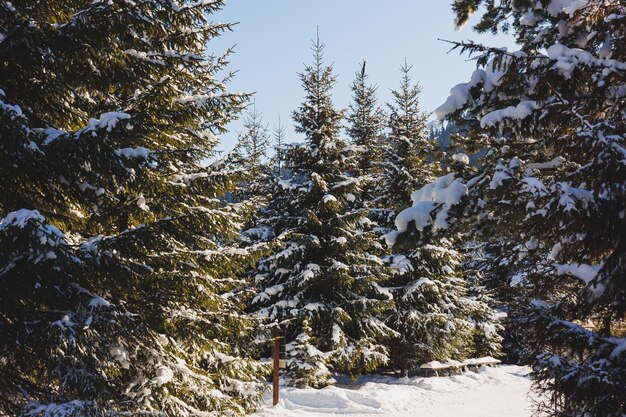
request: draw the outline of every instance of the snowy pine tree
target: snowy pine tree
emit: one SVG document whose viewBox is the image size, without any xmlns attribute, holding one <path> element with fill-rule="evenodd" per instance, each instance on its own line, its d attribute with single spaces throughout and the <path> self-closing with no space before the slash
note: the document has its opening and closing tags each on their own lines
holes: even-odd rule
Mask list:
<svg viewBox="0 0 626 417">
<path fill-rule="evenodd" d="M 279 115 L 277 124 L 274 125 L 272 130 L 274 155 L 272 158 L 272 165 L 274 168 L 277 177 L 283 177 L 285 147 L 287 146 L 285 142 L 286 140 L 286 127 L 282 123 Z"/>
<path fill-rule="evenodd" d="M 251 359 L 251 342 L 256 334 L 256 323 L 242 312 L 245 282 L 240 278 L 255 258 L 237 243 L 238 228 L 249 212 L 247 205 L 230 206 L 220 198 L 240 180 L 205 163 L 217 142 L 216 134 L 241 111 L 248 96 L 228 92 L 216 76 L 226 65 L 226 57 L 212 58 L 206 54 L 206 42 L 231 26 L 210 21 L 223 2 L 29 1 L 0 3 L 0 284 L 0 414 L 30 416 L 75 416 L 244 414 L 259 403 L 264 366 Z"/>
<path fill-rule="evenodd" d="M 298 345 L 305 343 L 324 354 L 327 363 L 321 362 L 318 352 L 309 359 L 310 348 L 293 348 L 288 377 L 294 383 L 318 386 L 327 383 L 326 376 L 321 380 L 314 375 L 326 375 L 325 367 L 334 372 L 356 375 L 374 369 L 388 360 L 387 350 L 380 341 L 393 333 L 377 316 L 390 304 L 389 295 L 376 283 L 387 276 L 381 260 L 372 253 L 380 248 L 376 237 L 361 226 L 369 222 L 359 200 L 359 180 L 349 175 L 353 158 L 345 142 L 338 137 L 342 112 L 333 108 L 330 92 L 335 80 L 331 67 L 323 65 L 323 46 L 318 39 L 313 43 L 314 61 L 300 76 L 306 94 L 304 103 L 294 114 L 296 130 L 305 135 L 306 143 L 292 146 L 286 154 L 286 165 L 293 176 L 288 180 L 281 180 L 278 192 L 272 199 L 271 212 L 279 215 L 269 221 L 283 245 L 280 250 L 260 263 L 257 281 L 260 291 L 253 301 L 253 306 L 261 316 L 277 321 L 284 326 L 288 342 Z M 310 334 L 302 333 L 303 329 L 310 328 Z M 301 373 L 294 365 L 301 364 Z"/>
<path fill-rule="evenodd" d="M 346 131 L 352 142 L 357 148 L 357 167 L 355 174 L 371 182 L 376 180 L 381 168 L 382 152 L 380 141 L 385 122 L 385 115 L 381 107 L 377 105 L 376 91 L 378 87 L 367 84 L 366 62 L 364 60 L 351 87 L 352 93 L 352 101 L 349 107 L 349 111 L 346 117 L 347 125 Z"/>
<path fill-rule="evenodd" d="M 479 53 L 479 66 L 468 82 L 454 87 L 448 100 L 436 111 L 440 117 L 459 117 L 463 111 L 470 112 L 466 120 L 474 137 L 488 137 L 491 148 L 470 192 L 474 197 L 479 218 L 499 219 L 503 227 L 495 229 L 507 242 L 519 241 L 510 257 L 524 291 L 519 299 L 515 319 L 523 337 L 531 343 L 536 387 L 547 394 L 538 409 L 552 416 L 620 417 L 626 410 L 626 343 L 624 331 L 626 308 L 624 277 L 626 273 L 626 249 L 624 213 L 626 209 L 625 114 L 626 50 L 624 40 L 625 6 L 622 1 L 602 0 L 567 2 L 553 0 L 544 2 L 526 1 L 491 4 L 476 27 L 479 31 L 512 30 L 522 49 L 512 52 L 471 43 L 457 44 L 459 48 Z M 482 2 L 460 0 L 453 5 L 460 25 Z"/>
<path fill-rule="evenodd" d="M 395 220 L 396 229 L 385 236 L 394 253 L 388 257 L 395 274 L 388 284 L 393 290 L 395 305 L 393 313 L 388 317 L 388 322 L 400 335 L 390 343 L 395 368 L 404 376 L 417 364 L 434 360 L 444 361 L 448 359 L 462 360 L 471 356 L 497 355 L 500 348 L 499 325 L 495 314 L 480 288 L 475 288 L 469 293 L 468 271 L 464 270 L 462 263 L 465 254 L 455 249 L 462 241 L 453 212 L 458 210 L 467 192 L 467 188 L 463 180 L 450 173 L 412 193 L 413 205 L 399 213 Z"/>
<path fill-rule="evenodd" d="M 393 102 L 388 104 L 389 109 L 388 128 L 389 132 L 384 149 L 383 175 L 378 191 L 378 206 L 387 208 L 389 212 L 389 220 L 393 219 L 394 215 L 411 204 L 411 193 L 435 178 L 432 174 L 434 168 L 429 165 L 429 159 L 432 155 L 433 146 L 428 137 L 427 114 L 420 109 L 419 98 L 421 88 L 418 83 L 413 84 L 409 74 L 412 67 L 405 62 L 401 67 L 402 78 L 399 89 L 392 91 Z"/>
<path fill-rule="evenodd" d="M 235 147 L 224 159 L 228 166 L 234 171 L 240 171 L 244 179 L 238 186 L 234 196 L 237 201 L 244 201 L 253 202 L 257 205 L 263 205 L 266 198 L 268 189 L 273 178 L 272 168 L 267 159 L 267 155 L 270 145 L 270 137 L 267 125 L 263 121 L 262 114 L 257 110 L 256 103 L 253 102 L 251 107 L 246 111 L 243 121 L 244 130 L 239 133 Z"/>
<path fill-rule="evenodd" d="M 330 371 L 326 365 L 328 355 L 316 348 L 311 335 L 314 333 L 309 325 L 309 319 L 305 317 L 302 321 L 302 325 L 300 333 L 291 342 L 286 345 L 287 365 L 287 372 L 290 377 L 292 384 L 299 387 L 309 387 L 320 388 L 326 386 L 334 382 Z"/>
</svg>

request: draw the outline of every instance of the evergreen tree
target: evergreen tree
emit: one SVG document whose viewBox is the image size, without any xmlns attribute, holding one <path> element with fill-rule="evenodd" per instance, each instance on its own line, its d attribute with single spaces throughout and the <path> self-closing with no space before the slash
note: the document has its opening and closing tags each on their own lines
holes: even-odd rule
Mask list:
<svg viewBox="0 0 626 417">
<path fill-rule="evenodd" d="M 264 161 L 267 157 L 267 153 L 270 145 L 270 138 L 267 126 L 263 124 L 262 115 L 256 108 L 256 103 L 253 103 L 251 108 L 246 113 L 244 117 L 244 131 L 240 133 L 235 150 L 241 160 L 241 164 L 246 172 L 250 173 L 251 177 L 254 178 L 258 175 Z"/>
<path fill-rule="evenodd" d="M 304 134 L 306 143 L 290 147 L 286 157 L 286 166 L 294 176 L 287 180 L 283 180 L 270 206 L 271 212 L 280 214 L 269 221 L 283 245 L 279 251 L 261 261 L 256 281 L 261 290 L 252 302 L 260 315 L 284 325 L 287 340 L 301 345 L 306 343 L 325 354 L 326 363 L 320 362 L 318 353 L 309 358 L 309 348 L 293 349 L 288 376 L 294 383 L 318 386 L 327 383 L 325 376 L 320 380 L 316 375 L 326 375 L 325 366 L 333 371 L 355 375 L 372 370 L 388 361 L 387 350 L 379 340 L 394 333 L 376 317 L 390 304 L 389 296 L 376 282 L 385 278 L 385 270 L 380 259 L 372 253 L 379 245 L 374 235 L 360 226 L 368 221 L 359 201 L 359 181 L 348 174 L 354 158 L 344 141 L 338 137 L 342 112 L 333 108 L 330 92 L 335 80 L 331 67 L 323 64 L 323 46 L 318 39 L 313 43 L 314 61 L 300 76 L 306 94 L 304 103 L 293 113 L 297 132 Z M 300 372 L 293 367 L 296 362 L 307 369 Z M 310 325 L 303 325 L 306 319 Z"/>
<path fill-rule="evenodd" d="M 239 133 L 237 142 L 234 149 L 225 158 L 229 166 L 234 170 L 241 171 L 244 179 L 239 185 L 235 195 L 236 201 L 244 201 L 253 202 L 259 205 L 264 205 L 265 196 L 272 180 L 272 169 L 267 160 L 267 154 L 270 144 L 270 138 L 267 126 L 263 124 L 262 114 L 258 111 L 253 101 L 251 108 L 245 113 L 243 121 L 244 131 Z"/>
<path fill-rule="evenodd" d="M 474 286 L 469 293 L 468 275 L 473 271 L 465 271 L 462 265 L 463 253 L 454 249 L 461 237 L 453 212 L 465 197 L 467 188 L 463 180 L 451 173 L 437 179 L 412 194 L 413 205 L 399 213 L 395 220 L 396 230 L 384 236 L 395 253 L 388 257 L 395 273 L 388 285 L 393 289 L 395 307 L 387 322 L 399 335 L 390 342 L 394 367 L 404 376 L 418 364 L 434 360 L 444 361 L 448 359 L 462 360 L 471 356 L 498 355 L 500 347 L 499 325 L 495 312 L 491 309 L 481 288 Z"/>
<path fill-rule="evenodd" d="M 302 326 L 301 333 L 296 336 L 293 341 L 286 345 L 286 353 L 289 358 L 287 362 L 287 373 L 290 375 L 291 381 L 295 386 L 302 387 L 310 386 L 316 388 L 320 388 L 328 385 L 334 382 L 331 374 L 326 364 L 328 355 L 316 348 L 312 342 L 311 336 L 313 332 L 309 325 L 309 320 L 305 317 L 302 321 Z"/>
<path fill-rule="evenodd" d="M 286 127 L 281 122 L 280 115 L 279 115 L 277 124 L 273 126 L 273 134 L 274 144 L 273 148 L 274 152 L 274 156 L 272 159 L 272 164 L 275 168 L 276 176 L 280 178 L 283 176 L 284 162 L 284 158 L 286 143 L 285 144 L 286 136 Z"/>
<path fill-rule="evenodd" d="M 383 110 L 377 104 L 376 91 L 378 87 L 367 84 L 366 62 L 362 61 L 361 70 L 356 73 L 356 77 L 351 87 L 353 96 L 346 119 L 348 123 L 346 131 L 353 144 L 357 146 L 357 168 L 354 174 L 358 176 L 369 178 L 369 182 L 376 180 L 381 168 L 382 150 L 380 144 L 382 131 L 385 121 L 385 116 Z"/>
<path fill-rule="evenodd" d="M 623 35 L 626 7 L 621 1 L 590 0 L 583 2 L 562 2 L 506 1 L 489 7 L 475 28 L 480 31 L 512 30 L 522 50 L 509 52 L 472 43 L 457 44 L 462 49 L 480 53 L 479 66 L 468 82 L 454 87 L 448 100 L 437 111 L 440 117 L 459 117 L 467 111 L 465 119 L 474 138 L 486 139 L 491 148 L 470 190 L 479 220 L 488 219 L 487 225 L 506 242 L 518 242 L 510 254 L 502 253 L 501 257 L 509 259 L 523 292 L 517 300 L 514 318 L 522 336 L 530 343 L 530 356 L 534 364 L 535 387 L 544 392 L 546 400 L 539 404 L 539 410 L 552 416 L 620 417 L 626 410 L 626 341 L 624 335 L 625 313 L 626 240 L 624 213 L 626 209 L 625 116 L 626 46 Z M 461 25 L 482 2 L 463 0 L 453 4 Z"/>
<path fill-rule="evenodd" d="M 411 205 L 411 193 L 416 189 L 428 183 L 433 179 L 432 173 L 433 169 L 429 164 L 433 147 L 428 138 L 427 122 L 428 114 L 421 111 L 419 104 L 420 85 L 412 83 L 409 74 L 412 67 L 405 62 L 401 67 L 402 78 L 399 89 L 392 91 L 393 102 L 388 105 L 389 111 L 387 144 L 384 148 L 383 176 L 378 194 L 378 207 L 385 207 L 388 211 L 388 220 L 393 219 L 394 215 L 406 207 Z"/>
<path fill-rule="evenodd" d="M 238 225 L 244 221 L 250 207 L 226 204 L 221 198 L 239 179 L 205 163 L 225 126 L 242 109 L 247 96 L 228 92 L 216 76 L 226 65 L 226 58 L 206 56 L 206 43 L 231 25 L 211 23 L 212 15 L 222 7 L 222 1 L 194 2 L 58 1 L 0 3 L 0 284 L 0 414 L 31 416 L 115 416 L 120 415 L 189 416 L 209 413 L 243 415 L 259 402 L 265 368 L 251 358 L 250 342 L 257 332 L 255 322 L 241 311 L 245 300 L 243 271 L 255 258 L 237 242 Z"/>
</svg>

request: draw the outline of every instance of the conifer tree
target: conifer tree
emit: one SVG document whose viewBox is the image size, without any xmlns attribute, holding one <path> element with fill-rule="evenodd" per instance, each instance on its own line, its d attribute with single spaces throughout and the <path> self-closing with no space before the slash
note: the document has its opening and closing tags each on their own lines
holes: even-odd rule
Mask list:
<svg viewBox="0 0 626 417">
<path fill-rule="evenodd" d="M 421 110 L 419 104 L 419 96 L 421 89 L 418 83 L 413 84 L 409 74 L 412 67 L 405 62 L 401 67 L 402 77 L 399 90 L 392 90 L 393 100 L 388 106 L 389 110 L 387 143 L 384 149 L 383 176 L 378 194 L 379 206 L 389 209 L 388 219 L 392 220 L 394 215 L 411 204 L 411 193 L 435 178 L 431 175 L 433 170 L 429 165 L 429 158 L 433 149 L 432 143 L 428 139 L 427 119 L 429 115 Z"/>
<path fill-rule="evenodd" d="M 276 176 L 280 178 L 283 174 L 284 162 L 284 158 L 286 143 L 286 127 L 282 123 L 279 115 L 277 124 L 274 125 L 272 135 L 274 140 L 274 144 L 273 148 L 274 152 L 274 156 L 272 159 L 272 164 L 275 168 Z"/>
<path fill-rule="evenodd" d="M 293 348 L 288 377 L 297 384 L 318 386 L 327 383 L 326 376 L 321 380 L 315 375 L 326 375 L 326 366 L 333 372 L 356 374 L 374 369 L 388 360 L 387 351 L 381 340 L 393 333 L 377 316 L 390 305 L 389 296 L 376 282 L 385 278 L 385 270 L 380 259 L 373 254 L 378 244 L 375 236 L 359 225 L 369 222 L 359 200 L 359 181 L 349 174 L 353 158 L 345 142 L 338 137 L 342 113 L 333 107 L 330 94 L 335 79 L 330 66 L 325 66 L 323 60 L 323 46 L 318 39 L 313 43 L 314 61 L 300 76 L 306 95 L 303 103 L 293 116 L 296 123 L 296 131 L 303 134 L 306 140 L 304 144 L 291 146 L 286 155 L 286 165 L 293 175 L 288 181 L 283 179 L 270 207 L 273 213 L 279 213 L 280 217 L 270 219 L 282 246 L 278 252 L 261 261 L 256 279 L 260 291 L 252 303 L 259 314 L 283 325 L 288 342 L 306 343 L 323 353 L 326 358 L 325 363 L 319 360 L 320 354 L 309 357 L 309 349 Z M 301 364 L 301 373 L 294 365 Z"/>
<path fill-rule="evenodd" d="M 471 292 L 468 278 L 472 271 L 466 271 L 461 264 L 465 255 L 454 248 L 459 245 L 460 231 L 455 216 L 466 195 L 467 188 L 462 178 L 450 173 L 412 193 L 413 205 L 399 213 L 395 220 L 396 230 L 384 236 L 394 253 L 388 257 L 395 273 L 388 284 L 393 290 L 395 304 L 393 312 L 388 316 L 388 323 L 399 335 L 390 342 L 394 367 L 404 376 L 418 364 L 434 360 L 444 361 L 450 359 L 460 360 L 473 356 L 498 355 L 500 348 L 499 325 L 496 314 L 487 303 L 487 299 L 481 288 L 473 287 Z"/>
<path fill-rule="evenodd" d="M 250 209 L 245 205 L 230 206 L 220 198 L 240 180 L 204 162 L 212 156 L 218 133 L 241 111 L 248 96 L 229 92 L 216 77 L 226 64 L 226 57 L 210 58 L 205 50 L 208 41 L 231 26 L 211 23 L 212 15 L 220 9 L 223 2 L 185 2 L 63 1 L 0 3 L 0 285 L 0 414 L 27 416 L 187 416 L 213 413 L 243 415 L 258 403 L 264 366 L 251 359 L 250 342 L 256 334 L 255 322 L 242 312 L 242 274 L 255 258 L 237 242 L 237 231 Z"/>
<path fill-rule="evenodd" d="M 272 169 L 267 160 L 267 154 L 270 144 L 270 138 L 268 128 L 263 122 L 262 114 L 258 110 L 254 101 L 244 115 L 243 124 L 244 130 L 239 133 L 237 142 L 234 149 L 225 157 L 227 164 L 235 171 L 240 171 L 244 179 L 238 186 L 234 196 L 237 201 L 243 201 L 254 202 L 257 206 L 263 204 L 272 180 Z"/>
<path fill-rule="evenodd" d="M 479 220 L 488 219 L 488 226 L 508 242 L 518 241 L 511 254 L 501 254 L 511 260 L 523 292 L 518 299 L 514 318 L 525 339 L 530 342 L 536 387 L 546 394 L 538 409 L 550 416 L 620 417 L 626 410 L 626 342 L 624 332 L 626 305 L 624 278 L 626 274 L 625 236 L 626 168 L 624 164 L 626 99 L 623 86 L 626 81 L 626 51 L 623 31 L 626 13 L 623 1 L 591 0 L 580 2 L 562 2 L 506 1 L 489 7 L 476 26 L 479 31 L 512 30 L 521 49 L 511 52 L 472 43 L 457 44 L 460 49 L 480 53 L 479 67 L 468 82 L 454 87 L 449 98 L 437 111 L 440 117 L 461 117 L 464 112 L 473 137 L 483 139 L 491 148 L 470 190 Z M 453 5 L 461 25 L 484 2 L 462 0 Z"/>
<path fill-rule="evenodd" d="M 381 169 L 382 151 L 380 144 L 381 136 L 385 121 L 385 116 L 381 107 L 377 105 L 376 86 L 367 84 L 366 62 L 364 60 L 351 87 L 352 93 L 352 99 L 346 119 L 348 124 L 346 131 L 353 144 L 358 147 L 357 168 L 354 173 L 358 176 L 371 177 L 370 181 L 376 178 Z"/>
<path fill-rule="evenodd" d="M 254 178 L 258 175 L 264 161 L 267 157 L 267 153 L 270 145 L 270 138 L 267 126 L 263 124 L 262 114 L 258 110 L 254 101 L 252 106 L 246 113 L 244 117 L 244 131 L 240 133 L 235 150 L 241 160 L 242 167 Z"/>
<path fill-rule="evenodd" d="M 302 321 L 302 328 L 300 333 L 295 337 L 293 341 L 286 345 L 286 353 L 289 358 L 287 362 L 287 371 L 290 376 L 292 384 L 299 387 L 305 387 L 310 386 L 316 388 L 320 388 L 328 385 L 334 382 L 330 371 L 326 365 L 328 355 L 316 348 L 311 339 L 313 332 L 309 325 L 309 319 L 305 317 Z"/>
</svg>

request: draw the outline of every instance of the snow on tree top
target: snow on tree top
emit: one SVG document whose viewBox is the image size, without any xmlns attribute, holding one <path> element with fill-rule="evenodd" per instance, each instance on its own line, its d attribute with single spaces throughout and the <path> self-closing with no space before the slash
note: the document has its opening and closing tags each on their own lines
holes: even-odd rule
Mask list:
<svg viewBox="0 0 626 417">
<path fill-rule="evenodd" d="M 20 228 L 24 228 L 29 220 L 34 220 L 40 222 L 44 222 L 45 218 L 40 214 L 38 210 L 21 209 L 10 213 L 4 218 L 0 220 L 0 230 L 2 230 L 10 225 L 15 226 Z"/>
</svg>

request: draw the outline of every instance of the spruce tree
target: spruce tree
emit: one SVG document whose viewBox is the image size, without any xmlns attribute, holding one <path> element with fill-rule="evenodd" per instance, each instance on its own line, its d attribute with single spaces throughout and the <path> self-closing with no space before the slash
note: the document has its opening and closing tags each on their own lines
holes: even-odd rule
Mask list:
<svg viewBox="0 0 626 417">
<path fill-rule="evenodd" d="M 270 138 L 268 128 L 263 122 L 262 114 L 257 110 L 256 103 L 253 102 L 252 106 L 246 113 L 243 121 L 244 131 L 239 134 L 237 144 L 235 150 L 241 160 L 242 167 L 254 178 L 258 175 L 262 165 L 267 157 L 267 153 L 270 145 Z"/>
<path fill-rule="evenodd" d="M 377 105 L 376 86 L 367 84 L 366 62 L 364 60 L 351 87 L 352 93 L 352 101 L 349 107 L 349 111 L 346 117 L 347 125 L 346 131 L 352 142 L 357 148 L 357 166 L 354 175 L 366 177 L 370 182 L 376 180 L 381 168 L 382 150 L 380 144 L 381 136 L 385 121 L 385 116 L 381 107 Z"/>
<path fill-rule="evenodd" d="M 374 235 L 360 226 L 368 222 L 359 197 L 359 181 L 349 174 L 354 158 L 345 142 L 338 137 L 343 112 L 333 108 L 330 92 L 336 80 L 331 68 L 323 63 L 323 46 L 318 39 L 313 42 L 314 61 L 300 76 L 306 94 L 304 102 L 293 115 L 297 131 L 305 136 L 305 144 L 291 146 L 286 155 L 286 166 L 293 176 L 288 180 L 282 180 L 270 207 L 272 213 L 279 213 L 269 221 L 280 240 L 281 248 L 274 254 L 261 261 L 256 279 L 260 291 L 252 302 L 259 315 L 282 324 L 288 342 L 301 346 L 306 343 L 324 354 L 326 361 L 322 362 L 318 353 L 309 358 L 309 349 L 293 348 L 287 375 L 294 384 L 318 386 L 328 383 L 325 368 L 335 372 L 355 375 L 374 369 L 388 360 L 387 351 L 381 340 L 393 333 L 377 316 L 390 304 L 389 295 L 376 283 L 386 277 L 382 261 L 373 254 L 379 244 Z"/>
<path fill-rule="evenodd" d="M 521 49 L 513 52 L 471 43 L 456 44 L 462 49 L 480 53 L 479 67 L 468 82 L 453 87 L 450 98 L 436 111 L 440 117 L 464 117 L 474 138 L 484 138 L 491 148 L 471 190 L 479 220 L 489 219 L 489 226 L 507 242 L 519 242 L 508 256 L 524 291 L 516 300 L 515 321 L 523 336 L 530 344 L 536 388 L 545 393 L 538 410 L 552 416 L 621 416 L 626 410 L 626 341 L 624 336 L 626 256 L 624 212 L 626 208 L 626 168 L 624 164 L 626 99 L 623 87 L 626 80 L 626 52 L 623 33 L 626 6 L 620 1 L 591 0 L 582 2 L 563 2 L 505 1 L 496 6 L 491 4 L 475 28 L 480 31 L 512 30 Z M 453 6 L 460 24 L 483 2 L 458 1 Z"/>
<path fill-rule="evenodd" d="M 388 284 L 393 290 L 395 306 L 387 321 L 399 335 L 390 342 L 394 367 L 404 376 L 418 364 L 435 360 L 444 361 L 450 359 L 461 360 L 474 356 L 498 355 L 500 348 L 499 325 L 496 314 L 488 304 L 488 299 L 480 287 L 470 287 L 469 278 L 473 271 L 463 269 L 464 254 L 456 249 L 462 241 L 462 232 L 456 217 L 459 206 L 463 206 L 467 188 L 462 178 L 450 173 L 412 193 L 413 205 L 399 213 L 395 220 L 396 229 L 385 236 L 394 253 L 387 258 L 395 272 Z"/>
<path fill-rule="evenodd" d="M 312 343 L 311 336 L 313 332 L 309 325 L 309 320 L 305 317 L 302 321 L 302 328 L 300 333 L 291 342 L 286 345 L 286 354 L 289 358 L 287 361 L 287 373 L 289 374 L 292 384 L 298 387 L 305 387 L 310 386 L 316 388 L 320 388 L 328 385 L 334 382 L 330 371 L 326 365 L 328 355 L 316 348 Z"/>
<path fill-rule="evenodd" d="M 420 85 L 412 82 L 409 74 L 412 67 L 405 62 L 401 67 L 402 78 L 399 89 L 392 90 L 393 102 L 389 103 L 388 134 L 384 148 L 383 174 L 378 191 L 379 206 L 384 207 L 389 211 L 388 216 L 389 221 L 401 210 L 411 205 L 411 193 L 434 179 L 429 162 L 433 148 L 432 144 L 428 139 L 427 119 L 429 115 L 420 109 L 419 98 L 421 91 Z"/>
<path fill-rule="evenodd" d="M 273 175 L 271 166 L 267 160 L 267 155 L 270 145 L 270 137 L 267 125 L 264 124 L 262 115 L 258 110 L 254 101 L 251 106 L 245 113 L 243 120 L 244 130 L 239 133 L 235 147 L 224 159 L 228 166 L 234 171 L 240 171 L 244 179 L 238 186 L 234 196 L 237 201 L 243 201 L 254 202 L 258 205 L 263 205 Z"/>
<path fill-rule="evenodd" d="M 264 367 L 250 358 L 250 342 L 256 334 L 255 322 L 242 313 L 244 298 L 242 272 L 255 258 L 237 242 L 237 233 L 250 208 L 226 204 L 221 197 L 239 180 L 206 163 L 225 124 L 238 115 L 248 96 L 229 92 L 216 77 L 226 64 L 226 57 L 209 57 L 205 50 L 207 42 L 231 25 L 210 23 L 223 2 L 130 2 L 116 1 L 25 1 L 0 5 L 0 285 L 0 415 L 111 416 L 122 415 L 187 416 L 212 413 L 242 415 L 258 404 Z"/>
<path fill-rule="evenodd" d="M 286 127 L 282 123 L 279 115 L 277 124 L 274 125 L 272 133 L 273 139 L 273 147 L 274 155 L 272 159 L 272 164 L 275 170 L 275 175 L 279 178 L 283 176 L 284 162 L 284 158 L 286 143 Z"/>
</svg>

